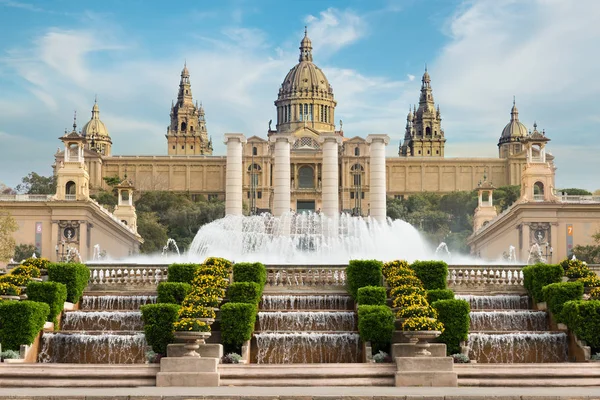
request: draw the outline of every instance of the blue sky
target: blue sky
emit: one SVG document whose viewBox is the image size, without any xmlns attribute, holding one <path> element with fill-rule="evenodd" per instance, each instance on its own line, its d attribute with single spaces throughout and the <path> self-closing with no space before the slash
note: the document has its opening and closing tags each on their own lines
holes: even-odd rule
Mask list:
<svg viewBox="0 0 600 400">
<path fill-rule="evenodd" d="M 14 187 L 30 170 L 49 175 L 59 137 L 72 123 L 73 110 L 77 110 L 80 127 L 89 119 L 95 95 L 113 140 L 113 154 L 167 154 L 165 135 L 172 98 L 176 97 L 179 74 L 185 59 L 190 70 L 194 97 L 204 103 L 209 133 L 215 142 L 215 154 L 225 154 L 221 136 L 227 132 L 265 136 L 269 119 L 275 119 L 274 103 L 281 80 L 298 59 L 298 46 L 305 24 L 313 42 L 315 63 L 325 71 L 338 101 L 336 119 L 343 119 L 345 136 L 387 133 L 392 139 L 387 155 L 395 156 L 409 105 L 417 102 L 424 65 L 429 65 L 435 101 L 440 105 L 447 142 L 446 157 L 497 156 L 497 142 L 504 125 L 509 121 L 513 95 L 517 98 L 521 121 L 531 128 L 535 120 L 552 140 L 548 147 L 557 160 L 557 187 L 600 188 L 599 126 L 600 122 L 600 56 L 596 50 L 600 35 L 600 1 L 590 0 L 466 0 L 369 0 L 327 1 L 323 0 L 185 1 L 172 2 L 140 0 L 95 2 L 72 0 L 38 1 L 0 0 L 0 181 Z"/>
</svg>

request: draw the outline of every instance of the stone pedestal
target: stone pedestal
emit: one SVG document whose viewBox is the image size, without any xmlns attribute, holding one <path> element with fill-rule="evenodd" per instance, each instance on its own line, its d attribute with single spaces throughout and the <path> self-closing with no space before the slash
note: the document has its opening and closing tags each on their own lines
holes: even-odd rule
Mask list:
<svg viewBox="0 0 600 400">
<path fill-rule="evenodd" d="M 245 136 L 241 134 L 225 134 L 225 143 L 227 147 L 226 176 L 226 182 L 225 215 L 242 215 L 242 198 L 243 176 L 243 165 L 242 161 L 243 149 L 243 144 L 247 142 Z"/>
<path fill-rule="evenodd" d="M 203 358 L 215 358 L 220 360 L 223 356 L 223 346 L 220 344 L 201 344 L 196 352 Z M 173 344 L 169 344 L 167 347 L 167 358 L 178 357 L 182 357 L 186 353 L 186 349 L 184 348 L 184 344 L 180 343 Z"/>
<path fill-rule="evenodd" d="M 367 136 L 366 140 L 370 145 L 370 189 L 369 196 L 370 204 L 369 211 L 372 218 L 380 222 L 385 222 L 386 218 L 386 176 L 385 153 L 385 148 L 389 141 L 389 136 L 385 135 L 377 134 Z"/>
<path fill-rule="evenodd" d="M 457 373 L 453 371 L 453 359 L 450 357 L 396 357 L 397 371 L 395 377 L 395 386 L 400 387 L 408 386 L 427 387 L 457 387 Z"/>
<path fill-rule="evenodd" d="M 290 211 L 291 203 L 290 150 L 292 139 L 291 135 L 285 134 L 275 134 L 270 137 L 270 141 L 274 142 L 274 156 L 273 177 L 274 193 L 273 208 L 272 212 L 274 216 L 278 217 L 285 213 Z"/>
<path fill-rule="evenodd" d="M 217 358 L 183 357 L 167 357 L 161 359 L 160 366 L 160 372 L 156 373 L 156 387 L 214 387 L 219 386 L 220 377 L 217 369 L 219 361 Z"/>
<path fill-rule="evenodd" d="M 418 350 L 414 344 L 410 343 L 397 343 L 392 345 L 391 353 L 392 359 L 396 359 L 396 357 L 415 357 Z M 431 353 L 431 357 L 446 357 L 447 348 L 445 344 L 441 343 L 431 343 L 427 350 Z"/>
</svg>

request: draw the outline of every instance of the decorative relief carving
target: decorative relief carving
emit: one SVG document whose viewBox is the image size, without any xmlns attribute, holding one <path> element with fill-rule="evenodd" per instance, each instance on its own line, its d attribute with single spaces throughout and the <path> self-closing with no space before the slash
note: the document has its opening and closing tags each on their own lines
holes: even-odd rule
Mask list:
<svg viewBox="0 0 600 400">
<path fill-rule="evenodd" d="M 545 244 L 547 243 L 551 243 L 551 224 L 547 222 L 533 222 L 529 224 L 530 238 L 530 247 L 537 243 L 539 245 Z"/>
</svg>

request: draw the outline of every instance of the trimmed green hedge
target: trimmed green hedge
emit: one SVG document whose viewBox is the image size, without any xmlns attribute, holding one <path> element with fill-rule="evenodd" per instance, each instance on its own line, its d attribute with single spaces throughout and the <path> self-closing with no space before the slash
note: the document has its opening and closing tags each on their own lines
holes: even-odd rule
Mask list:
<svg viewBox="0 0 600 400">
<path fill-rule="evenodd" d="M 252 282 L 233 282 L 229 287 L 227 291 L 229 302 L 234 303 L 247 303 L 256 305 L 260 302 L 261 298 L 262 288 L 258 283 Z"/>
<path fill-rule="evenodd" d="M 461 353 L 460 342 L 467 340 L 470 326 L 470 307 L 468 302 L 464 300 L 451 299 L 453 300 L 439 300 L 430 305 L 438 312 L 438 321 L 444 325 L 444 332 L 436 340 L 447 345 L 447 355 Z"/>
<path fill-rule="evenodd" d="M 522 270 L 524 278 L 524 286 L 525 288 L 536 303 L 543 301 L 543 297 L 542 288 L 549 284 L 561 282 L 564 273 L 563 266 L 556 264 L 543 264 L 539 263 L 532 266 L 524 267 Z"/>
<path fill-rule="evenodd" d="M 410 268 L 414 270 L 416 275 L 421 281 L 426 290 L 442 289 L 446 289 L 447 285 L 448 265 L 442 261 L 416 261 L 410 265 Z"/>
<path fill-rule="evenodd" d="M 346 274 L 348 289 L 352 297 L 356 300 L 358 295 L 358 289 L 367 286 L 382 286 L 382 270 L 383 262 L 376 260 L 350 260 L 349 264 L 346 270 Z"/>
<path fill-rule="evenodd" d="M 395 318 L 392 311 L 389 307 L 382 305 L 359 305 L 358 310 L 358 327 L 361 340 L 365 342 L 370 341 L 374 349 L 377 350 L 384 348 L 391 342 L 395 328 Z"/>
<path fill-rule="evenodd" d="M 157 303 L 162 303 L 181 304 L 186 296 L 191 290 L 191 285 L 187 283 L 179 282 L 160 282 L 157 288 Z"/>
<path fill-rule="evenodd" d="M 78 303 L 88 283 L 90 276 L 90 272 L 86 265 L 77 263 L 53 263 L 48 266 L 48 280 L 52 282 L 57 282 L 65 284 L 67 289 L 67 301 L 73 303 Z"/>
<path fill-rule="evenodd" d="M 364 286 L 366 287 L 359 288 L 357 294 L 357 303 L 360 305 L 386 305 L 387 299 L 386 290 L 384 287 L 376 286 Z"/>
<path fill-rule="evenodd" d="M 151 346 L 154 352 L 167 356 L 167 345 L 174 342 L 174 337 L 173 333 L 174 329 L 173 324 L 178 320 L 178 313 L 180 306 L 173 304 L 166 303 L 164 304 L 151 304 L 145 305 L 140 308 L 142 315 L 142 319 L 144 323 L 144 331 L 147 343 Z"/>
<path fill-rule="evenodd" d="M 561 315 L 565 324 L 569 327 L 570 330 L 576 334 L 578 339 L 585 341 L 588 345 L 592 347 L 593 352 L 600 350 L 600 300 L 591 300 L 587 301 L 581 300 L 567 301 L 563 306 Z"/>
<path fill-rule="evenodd" d="M 233 282 L 253 282 L 259 284 L 261 288 L 265 286 L 267 274 L 265 266 L 261 263 L 237 263 L 233 265 Z"/>
<path fill-rule="evenodd" d="M 436 301 L 441 300 L 451 300 L 455 298 L 454 292 L 452 290 L 448 289 L 434 289 L 432 290 L 428 290 L 426 293 L 426 297 L 429 304 L 431 304 Z"/>
<path fill-rule="evenodd" d="M 239 347 L 246 341 L 251 339 L 256 320 L 257 308 L 255 304 L 241 303 L 230 303 L 224 304 L 221 308 L 221 332 L 223 344 Z"/>
<path fill-rule="evenodd" d="M 563 322 L 561 315 L 564 303 L 573 300 L 581 300 L 584 292 L 584 285 L 580 282 L 560 282 L 547 285 L 542 288 L 543 299 L 547 304 L 549 310 L 553 315 L 557 322 Z"/>
<path fill-rule="evenodd" d="M 49 312 L 47 320 L 54 323 L 55 327 L 55 331 L 59 329 L 59 324 L 58 317 L 64 308 L 64 304 L 67 298 L 67 286 L 58 282 L 38 282 L 32 281 L 27 286 L 27 294 L 28 300 L 45 303 L 49 306 Z"/>
<path fill-rule="evenodd" d="M 50 312 L 48 304 L 28 300 L 26 301 L 6 301 L 0 302 L 0 342 L 2 345 L 2 350 L 11 350 L 20 351 L 20 345 L 31 345 L 44 325 Z"/>
<path fill-rule="evenodd" d="M 167 273 L 167 282 L 175 282 L 191 284 L 194 277 L 195 272 L 200 266 L 199 264 L 189 263 L 175 263 L 170 265 L 169 265 Z"/>
</svg>

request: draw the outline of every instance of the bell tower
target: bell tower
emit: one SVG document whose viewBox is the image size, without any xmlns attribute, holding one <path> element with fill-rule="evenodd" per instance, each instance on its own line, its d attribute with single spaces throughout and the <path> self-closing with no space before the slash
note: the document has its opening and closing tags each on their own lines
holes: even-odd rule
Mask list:
<svg viewBox="0 0 600 400">
<path fill-rule="evenodd" d="M 409 108 L 405 133 L 404 143 L 399 147 L 399 156 L 436 157 L 444 157 L 445 138 L 443 129 L 441 127 L 441 115 L 439 106 L 435 107 L 432 91 L 430 76 L 426 68 L 422 78 L 422 83 L 418 109 L 414 108 L 412 113 Z"/>
<path fill-rule="evenodd" d="M 481 180 L 478 185 L 478 205 L 474 213 L 473 226 L 474 232 L 477 232 L 481 227 L 485 225 L 497 216 L 497 211 L 493 203 L 493 192 L 495 188 L 492 183 L 487 181 L 487 176 L 484 172 L 484 176 L 483 183 Z"/>
<path fill-rule="evenodd" d="M 134 187 L 126 178 L 116 187 L 118 194 L 118 203 L 115 207 L 113 215 L 123 223 L 129 226 L 133 231 L 137 233 L 137 216 L 135 207 L 133 203 L 133 197 Z"/>
<path fill-rule="evenodd" d="M 201 104 L 199 107 L 197 101 L 194 105 L 190 80 L 190 74 L 185 64 L 181 74 L 177 102 L 172 104 L 170 116 L 171 122 L 167 129 L 168 155 L 211 155 L 213 150 L 212 145 L 212 140 L 209 139 L 206 126 L 205 113 Z"/>
<path fill-rule="evenodd" d="M 555 169 L 554 165 L 547 161 L 546 144 L 551 140 L 545 136 L 545 131 L 539 132 L 537 129 L 537 124 L 534 123 L 534 131 L 521 141 L 524 145 L 527 157 L 527 161 L 521 177 L 521 202 L 529 202 L 533 201 L 540 202 L 555 202 L 559 199 L 554 195 L 555 185 Z"/>
<path fill-rule="evenodd" d="M 81 201 L 89 199 L 89 176 L 84 158 L 84 151 L 86 139 L 77 132 L 76 116 L 73 125 L 73 130 L 59 138 L 64 143 L 64 158 L 61 162 L 56 172 L 57 186 L 55 200 L 72 201 Z"/>
</svg>

